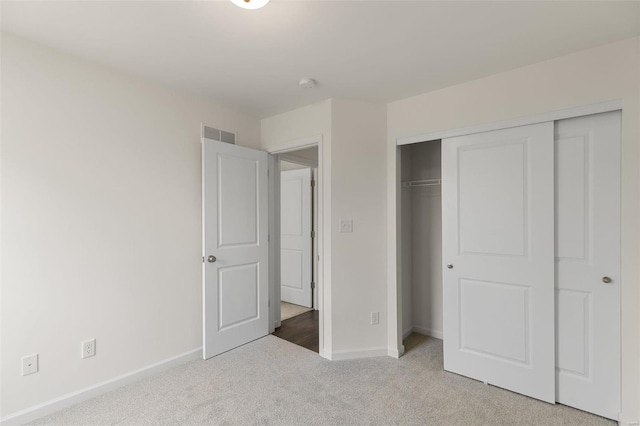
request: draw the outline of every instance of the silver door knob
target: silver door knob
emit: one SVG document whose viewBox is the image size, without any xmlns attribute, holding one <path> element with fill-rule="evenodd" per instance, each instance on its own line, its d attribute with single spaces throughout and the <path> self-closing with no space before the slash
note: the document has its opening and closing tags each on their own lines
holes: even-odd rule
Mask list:
<svg viewBox="0 0 640 426">
<path fill-rule="evenodd" d="M 211 255 L 207 257 L 207 259 L 209 263 L 213 263 L 216 262 L 217 258 L 215 256 Z"/>
<path fill-rule="evenodd" d="M 605 275 L 602 279 L 603 283 L 606 283 L 607 284 L 612 282 L 613 281 L 610 277 L 606 276 Z"/>
<path fill-rule="evenodd" d="M 453 265 L 452 264 L 448 264 L 445 266 L 449 269 L 453 269 Z"/>
</svg>

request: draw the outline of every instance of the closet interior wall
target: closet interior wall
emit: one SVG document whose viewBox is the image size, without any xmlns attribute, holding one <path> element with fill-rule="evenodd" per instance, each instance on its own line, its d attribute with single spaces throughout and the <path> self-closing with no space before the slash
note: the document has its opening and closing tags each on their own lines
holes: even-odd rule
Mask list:
<svg viewBox="0 0 640 426">
<path fill-rule="evenodd" d="M 441 188 L 438 184 L 406 186 L 406 183 L 428 180 L 439 180 L 441 176 L 441 143 L 440 140 L 401 146 L 401 179 L 403 183 L 401 194 L 402 230 L 402 267 L 403 337 L 407 336 L 413 332 L 432 336 L 441 339 L 443 326 L 442 291 L 442 225 Z"/>
</svg>

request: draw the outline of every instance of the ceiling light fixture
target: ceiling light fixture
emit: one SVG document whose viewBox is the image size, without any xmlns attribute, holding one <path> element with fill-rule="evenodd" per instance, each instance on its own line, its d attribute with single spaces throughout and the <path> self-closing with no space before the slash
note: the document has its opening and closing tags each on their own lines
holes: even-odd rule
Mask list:
<svg viewBox="0 0 640 426">
<path fill-rule="evenodd" d="M 247 9 L 258 9 L 266 5 L 269 1 L 270 0 L 231 0 L 232 3 L 242 8 Z"/>
</svg>

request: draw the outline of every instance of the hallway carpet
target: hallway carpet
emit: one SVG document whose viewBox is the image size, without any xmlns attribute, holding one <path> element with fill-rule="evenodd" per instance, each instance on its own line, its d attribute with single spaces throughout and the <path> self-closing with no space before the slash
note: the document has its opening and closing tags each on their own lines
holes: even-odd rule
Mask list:
<svg viewBox="0 0 640 426">
<path fill-rule="evenodd" d="M 40 419 L 32 424 L 65 425 L 223 425 L 350 425 L 355 424 L 392 425 L 612 425 L 611 421 L 560 405 L 551 405 L 447 372 L 442 370 L 442 341 L 413 333 L 406 341 L 407 354 L 399 359 L 386 357 L 341 361 L 327 361 L 312 352 L 275 337 L 268 336 L 206 361 L 194 361 Z"/>
</svg>

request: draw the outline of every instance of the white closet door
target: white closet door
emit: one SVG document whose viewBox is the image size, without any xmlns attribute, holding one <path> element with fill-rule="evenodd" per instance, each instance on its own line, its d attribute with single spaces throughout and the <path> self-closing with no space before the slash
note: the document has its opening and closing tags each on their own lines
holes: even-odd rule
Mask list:
<svg viewBox="0 0 640 426">
<path fill-rule="evenodd" d="M 552 403 L 555 403 L 554 291 L 554 125 L 550 122 L 442 140 L 443 263 L 447 264 L 443 271 L 444 335 L 444 366 L 447 370 Z"/>
<path fill-rule="evenodd" d="M 556 250 L 557 279 L 556 283 L 557 353 L 557 401 L 586 411 L 617 420 L 620 407 L 620 145 L 620 112 L 613 112 L 558 121 L 556 125 L 556 227 L 557 231 Z"/>
<path fill-rule="evenodd" d="M 269 290 L 268 275 L 268 234 L 267 153 L 218 141 L 202 139 L 203 213 L 203 357 L 206 359 L 239 346 L 268 334 L 269 323 L 268 294 Z"/>
<path fill-rule="evenodd" d="M 311 168 L 286 171 L 281 172 L 281 300 L 287 302 L 307 307 L 312 307 L 312 275 L 311 268 L 312 254 L 311 221 L 312 217 L 311 208 Z"/>
</svg>

